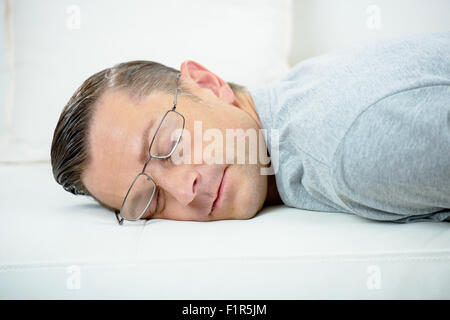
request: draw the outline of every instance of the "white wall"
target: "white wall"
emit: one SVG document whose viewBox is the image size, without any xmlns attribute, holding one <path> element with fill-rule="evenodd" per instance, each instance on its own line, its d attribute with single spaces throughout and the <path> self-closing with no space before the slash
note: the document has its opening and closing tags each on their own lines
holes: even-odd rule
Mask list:
<svg viewBox="0 0 450 320">
<path fill-rule="evenodd" d="M 317 0 L 293 0 L 293 20 L 294 28 L 293 33 L 292 50 L 289 63 L 292 65 L 306 58 L 324 53 L 331 50 L 357 42 L 424 32 L 445 31 L 450 30 L 450 0 L 444 0 Z"/>
</svg>

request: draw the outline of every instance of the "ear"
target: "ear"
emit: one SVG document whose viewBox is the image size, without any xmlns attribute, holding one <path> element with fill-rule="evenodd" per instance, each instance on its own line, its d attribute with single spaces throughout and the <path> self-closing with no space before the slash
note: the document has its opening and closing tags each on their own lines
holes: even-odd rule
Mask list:
<svg viewBox="0 0 450 320">
<path fill-rule="evenodd" d="M 235 97 L 233 92 L 228 83 L 198 63 L 194 61 L 190 60 L 186 60 L 181 64 L 180 68 L 181 78 L 185 81 L 189 83 L 195 88 L 205 88 L 210 90 L 214 95 L 228 103 L 232 105 L 235 100 Z"/>
</svg>

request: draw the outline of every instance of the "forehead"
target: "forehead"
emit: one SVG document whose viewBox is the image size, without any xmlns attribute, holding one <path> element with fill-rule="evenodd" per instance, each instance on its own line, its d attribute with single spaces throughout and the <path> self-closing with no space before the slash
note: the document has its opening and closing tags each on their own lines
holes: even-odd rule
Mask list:
<svg viewBox="0 0 450 320">
<path fill-rule="evenodd" d="M 126 93 L 118 91 L 109 91 L 102 95 L 98 101 L 93 116 L 88 139 L 90 144 L 88 150 L 91 160 L 82 177 L 84 183 L 89 191 L 96 197 L 112 207 L 119 208 L 133 178 L 142 168 L 142 163 L 139 158 L 141 151 L 141 138 L 145 126 L 157 113 L 157 106 L 161 104 L 163 97 L 159 95 L 155 95 L 139 103 L 132 100 Z"/>
</svg>

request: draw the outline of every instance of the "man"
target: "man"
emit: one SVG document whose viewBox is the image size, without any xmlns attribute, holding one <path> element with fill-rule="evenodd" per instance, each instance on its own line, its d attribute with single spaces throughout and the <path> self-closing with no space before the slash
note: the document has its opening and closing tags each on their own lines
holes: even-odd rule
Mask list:
<svg viewBox="0 0 450 320">
<path fill-rule="evenodd" d="M 118 221 L 155 218 L 206 221 L 225 219 L 247 219 L 252 217 L 266 204 L 284 203 L 289 206 L 310 210 L 349 213 L 376 220 L 400 222 L 423 221 L 443 221 L 450 217 L 450 32 L 383 40 L 371 45 L 360 45 L 307 60 L 298 64 L 278 83 L 259 88 L 248 89 L 225 81 L 198 63 L 189 60 L 182 63 L 179 71 L 151 62 L 129 62 L 97 73 L 84 82 L 65 107 L 55 130 L 51 152 L 54 178 L 67 190 L 73 193 L 90 195 L 107 208 L 116 211 Z M 277 130 L 278 135 L 266 134 L 263 149 L 278 151 L 276 160 L 272 154 L 272 164 L 263 161 L 249 162 L 251 148 L 240 149 L 231 156 L 231 161 L 208 161 L 208 156 L 193 162 L 194 144 L 208 140 L 194 134 L 200 123 L 203 136 L 209 129 L 226 136 L 230 129 L 249 132 L 261 129 Z M 214 156 L 222 156 L 235 146 L 220 145 Z M 262 169 L 274 164 L 275 176 L 262 174 Z M 245 152 L 246 163 L 236 163 L 236 157 Z M 172 161 L 177 153 L 178 158 L 188 155 L 183 161 Z"/>
</svg>

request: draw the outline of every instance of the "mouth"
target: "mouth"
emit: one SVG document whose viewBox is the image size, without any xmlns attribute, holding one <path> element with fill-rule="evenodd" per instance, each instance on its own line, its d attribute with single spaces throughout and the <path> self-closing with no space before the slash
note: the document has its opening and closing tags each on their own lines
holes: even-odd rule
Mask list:
<svg viewBox="0 0 450 320">
<path fill-rule="evenodd" d="M 226 172 L 228 168 L 229 167 L 226 167 L 223 173 L 221 181 L 217 192 L 216 197 L 212 205 L 211 211 L 210 214 L 214 211 L 219 203 L 220 199 L 221 200 L 224 187 L 224 179 Z"/>
</svg>

